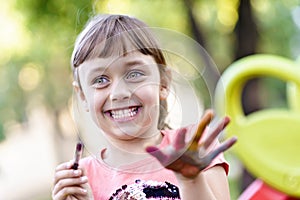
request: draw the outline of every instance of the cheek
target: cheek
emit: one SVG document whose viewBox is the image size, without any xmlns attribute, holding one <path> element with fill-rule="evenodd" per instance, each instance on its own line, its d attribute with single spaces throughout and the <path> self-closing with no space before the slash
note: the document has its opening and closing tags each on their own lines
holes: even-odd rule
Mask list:
<svg viewBox="0 0 300 200">
<path fill-rule="evenodd" d="M 139 97 L 143 100 L 144 104 L 147 104 L 153 106 L 158 106 L 159 104 L 159 87 L 155 87 L 147 86 L 139 89 L 138 93 Z"/>
<path fill-rule="evenodd" d="M 104 95 L 102 93 L 98 92 L 94 92 L 89 95 L 89 97 L 88 104 L 90 112 L 94 119 L 95 119 L 98 114 L 99 116 L 99 113 L 102 113 L 102 108 L 104 104 L 105 100 Z"/>
</svg>

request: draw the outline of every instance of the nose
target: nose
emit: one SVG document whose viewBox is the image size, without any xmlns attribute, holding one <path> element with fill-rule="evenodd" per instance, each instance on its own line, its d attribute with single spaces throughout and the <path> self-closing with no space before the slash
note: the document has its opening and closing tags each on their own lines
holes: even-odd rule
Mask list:
<svg viewBox="0 0 300 200">
<path fill-rule="evenodd" d="M 130 88 L 128 86 L 125 82 L 124 80 L 120 80 L 112 85 L 111 89 L 110 94 L 109 96 L 111 101 L 119 101 L 126 100 L 130 98 L 131 94 Z"/>
</svg>

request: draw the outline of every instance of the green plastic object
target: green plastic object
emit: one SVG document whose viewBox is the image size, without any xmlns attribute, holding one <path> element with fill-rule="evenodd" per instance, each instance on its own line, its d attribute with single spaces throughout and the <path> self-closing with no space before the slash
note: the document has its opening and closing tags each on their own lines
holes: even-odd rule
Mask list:
<svg viewBox="0 0 300 200">
<path fill-rule="evenodd" d="M 292 83 L 288 83 L 287 88 L 287 96 L 289 103 L 290 106 L 294 109 L 299 111 L 300 113 L 300 91 L 298 88 L 297 90 L 297 85 L 291 82 Z M 298 71 L 300 71 L 300 57 L 299 57 L 296 62 L 297 68 L 298 66 Z"/>
<path fill-rule="evenodd" d="M 281 57 L 273 55 L 253 55 L 241 59 L 235 62 L 226 69 L 218 83 L 215 93 L 215 108 L 218 115 L 227 115 L 231 117 L 231 122 L 225 131 L 225 137 L 238 136 L 238 142 L 233 146 L 233 150 L 241 160 L 245 166 L 253 175 L 262 180 L 274 188 L 289 195 L 293 196 L 300 197 L 300 98 L 300 69 L 294 61 Z M 250 79 L 260 77 L 270 77 L 277 78 L 288 83 L 289 87 L 287 91 L 289 109 L 281 108 L 270 108 L 257 111 L 245 116 L 242 108 L 241 95 L 245 85 Z"/>
</svg>

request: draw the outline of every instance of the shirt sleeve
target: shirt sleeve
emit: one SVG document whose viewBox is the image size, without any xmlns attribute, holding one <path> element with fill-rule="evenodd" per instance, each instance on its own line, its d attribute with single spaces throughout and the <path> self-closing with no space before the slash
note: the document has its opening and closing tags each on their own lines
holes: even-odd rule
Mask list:
<svg viewBox="0 0 300 200">
<path fill-rule="evenodd" d="M 229 172 L 229 164 L 224 157 L 224 154 L 222 153 L 220 153 L 210 164 L 205 170 L 209 169 L 215 166 L 219 166 L 223 167 L 226 173 L 227 176 Z M 208 151 L 212 151 L 220 146 L 220 143 L 217 137 L 208 148 Z M 200 143 L 204 140 L 209 136 L 209 128 L 206 128 L 204 131 L 203 135 L 200 141 Z"/>
<path fill-rule="evenodd" d="M 224 157 L 224 154 L 222 153 L 220 153 L 210 164 L 205 170 L 209 169 L 215 166 L 219 166 L 223 167 L 226 173 L 227 176 L 229 172 L 229 164 Z M 213 148 L 217 148 L 220 144 L 217 140 L 217 144 L 213 146 L 215 147 Z"/>
</svg>

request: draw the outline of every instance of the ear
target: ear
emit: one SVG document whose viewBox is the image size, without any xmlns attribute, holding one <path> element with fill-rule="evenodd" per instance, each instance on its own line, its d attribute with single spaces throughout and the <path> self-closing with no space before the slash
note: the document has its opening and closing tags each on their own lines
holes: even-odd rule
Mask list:
<svg viewBox="0 0 300 200">
<path fill-rule="evenodd" d="M 168 97 L 170 89 L 171 80 L 172 78 L 171 71 L 167 66 L 164 70 L 164 72 L 161 76 L 160 94 L 160 100 L 166 100 L 167 96 Z"/>
<path fill-rule="evenodd" d="M 72 84 L 75 91 L 77 95 L 77 98 L 80 99 L 81 102 L 86 112 L 89 112 L 88 104 L 85 96 L 78 82 L 77 81 L 73 81 L 73 83 Z"/>
<path fill-rule="evenodd" d="M 168 98 L 169 90 L 166 88 L 161 88 L 160 91 L 160 100 L 166 100 L 167 96 Z"/>
</svg>

